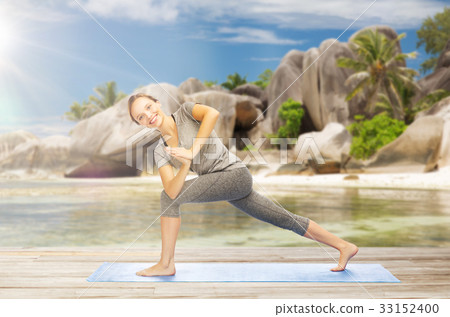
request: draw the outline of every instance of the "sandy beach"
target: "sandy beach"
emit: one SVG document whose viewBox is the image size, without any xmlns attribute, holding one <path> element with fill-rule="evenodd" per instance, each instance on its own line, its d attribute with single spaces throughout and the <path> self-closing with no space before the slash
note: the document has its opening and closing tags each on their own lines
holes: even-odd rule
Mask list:
<svg viewBox="0 0 450 317">
<path fill-rule="evenodd" d="M 445 167 L 436 171 L 425 173 L 388 173 L 372 174 L 368 173 L 350 174 L 318 174 L 310 176 L 302 175 L 274 175 L 266 176 L 270 171 L 264 171 L 253 175 L 255 184 L 266 185 L 304 186 L 338 187 L 361 188 L 389 188 L 441 190 L 450 190 L 450 167 Z M 25 176 L 23 172 L 10 173 L 1 176 L 0 181 L 23 180 L 27 180 L 58 179 L 62 181 L 73 182 L 77 182 L 81 180 L 86 183 L 93 182 L 97 183 L 110 182 L 111 178 L 64 178 L 39 173 Z M 120 182 L 121 179 L 126 182 L 149 183 L 160 183 L 161 181 L 158 174 L 140 177 L 130 177 L 114 178 L 116 182 Z M 196 174 L 190 173 L 186 179 L 196 178 Z M 350 179 L 344 179 L 349 176 L 358 176 Z"/>
<path fill-rule="evenodd" d="M 254 175 L 254 181 L 259 184 L 275 184 L 311 186 L 344 187 L 375 188 L 394 188 L 417 189 L 433 189 L 450 190 L 450 167 L 445 167 L 437 171 L 426 173 L 400 173 L 366 174 L 362 173 L 358 174 L 328 174 L 308 176 L 287 175 L 269 176 L 265 176 L 262 174 Z M 352 179 L 346 180 L 345 177 L 350 175 L 357 175 L 359 179 Z"/>
</svg>

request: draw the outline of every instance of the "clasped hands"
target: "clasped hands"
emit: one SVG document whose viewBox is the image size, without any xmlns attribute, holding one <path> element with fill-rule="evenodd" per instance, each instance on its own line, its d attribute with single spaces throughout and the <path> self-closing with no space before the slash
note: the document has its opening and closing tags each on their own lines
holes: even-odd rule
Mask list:
<svg viewBox="0 0 450 317">
<path fill-rule="evenodd" d="M 193 159 L 193 153 L 192 148 L 188 149 L 187 149 L 183 147 L 165 147 L 166 152 L 170 155 L 174 157 L 183 164 L 191 166 L 190 165 Z"/>
</svg>

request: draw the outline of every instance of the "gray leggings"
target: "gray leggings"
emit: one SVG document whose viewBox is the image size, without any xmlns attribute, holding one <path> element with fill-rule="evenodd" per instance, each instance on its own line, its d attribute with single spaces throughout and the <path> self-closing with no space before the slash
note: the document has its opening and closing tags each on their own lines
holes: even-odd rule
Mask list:
<svg viewBox="0 0 450 317">
<path fill-rule="evenodd" d="M 303 236 L 309 225 L 309 219 L 292 213 L 277 205 L 272 201 L 258 193 L 253 188 L 253 179 L 251 174 L 246 167 L 242 167 L 225 171 L 204 174 L 192 179 L 186 180 L 179 194 L 175 199 L 171 199 L 163 189 L 161 195 L 161 216 L 168 217 L 180 217 L 180 205 L 187 203 L 195 203 L 219 201 L 227 201 L 234 206 L 255 218 L 282 228 L 290 230 Z"/>
</svg>

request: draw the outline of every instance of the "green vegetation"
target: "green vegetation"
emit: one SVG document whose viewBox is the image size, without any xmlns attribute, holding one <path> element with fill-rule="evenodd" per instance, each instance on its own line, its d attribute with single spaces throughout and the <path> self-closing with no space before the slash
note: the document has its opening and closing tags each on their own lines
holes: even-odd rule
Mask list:
<svg viewBox="0 0 450 317">
<path fill-rule="evenodd" d="M 350 100 L 360 93 L 365 93 L 367 104 L 364 110 L 370 117 L 375 114 L 372 119 L 366 120 L 363 115 L 355 116 L 356 122 L 346 127 L 353 136 L 350 154 L 359 159 L 366 159 L 371 156 L 380 148 L 396 139 L 406 128 L 408 124 L 412 123 L 417 112 L 427 109 L 440 100 L 450 95 L 450 91 L 438 90 L 430 93 L 413 106 L 412 100 L 416 93 L 420 89 L 414 79 L 418 74 L 415 70 L 398 65 L 404 63 L 407 58 L 412 58 L 416 57 L 416 52 L 406 53 L 398 53 L 396 48 L 400 40 L 404 37 L 405 33 L 398 35 L 396 39 L 390 40 L 383 34 L 377 31 L 367 30 L 358 35 L 349 45 L 357 58 L 339 58 L 336 63 L 340 67 L 352 68 L 355 72 L 346 81 L 346 85 L 351 85 L 352 89 L 345 99 Z M 425 43 L 427 53 L 440 53 L 443 49 L 450 33 L 450 9 L 445 8 L 444 13 L 437 14 L 434 21 L 429 17 L 417 33 L 420 40 L 418 47 Z M 421 66 L 425 71 L 429 69 L 432 62 L 429 60 Z"/>
<path fill-rule="evenodd" d="M 251 151 L 257 149 L 251 144 L 247 145 L 241 150 L 244 151 Z"/>
<path fill-rule="evenodd" d="M 450 91 L 443 89 L 439 89 L 430 93 L 418 101 L 416 105 L 419 111 L 425 110 L 429 108 L 441 100 L 449 96 L 450 96 Z"/>
<path fill-rule="evenodd" d="M 435 14 L 434 18 L 429 17 L 423 21 L 421 28 L 416 32 L 419 40 L 417 44 L 417 49 L 425 43 L 425 50 L 427 54 L 431 54 L 432 56 L 421 64 L 421 73 L 425 73 L 429 70 L 433 70 L 436 66 L 438 57 L 443 50 L 450 37 L 450 8 L 445 7 L 443 12 Z"/>
<path fill-rule="evenodd" d="M 93 115 L 92 114 L 93 110 L 93 105 L 89 104 L 88 102 L 84 100 L 81 105 L 77 102 L 74 102 L 70 107 L 70 111 L 65 113 L 63 117 L 71 121 L 79 121 L 88 118 Z"/>
<path fill-rule="evenodd" d="M 269 84 L 272 77 L 273 73 L 271 69 L 266 69 L 265 71 L 258 76 L 258 80 L 252 83 L 263 89 L 265 89 Z"/>
<path fill-rule="evenodd" d="M 229 90 L 233 90 L 235 88 L 239 86 L 247 83 L 246 79 L 247 75 L 243 77 L 236 72 L 227 76 L 227 81 L 221 84 L 221 86 Z M 273 73 L 271 69 L 267 69 L 258 76 L 258 80 L 250 83 L 254 84 L 258 86 L 264 90 L 269 84 L 272 77 Z M 217 83 L 217 81 L 209 81 L 205 80 L 204 83 L 206 87 L 211 87 Z"/>
<path fill-rule="evenodd" d="M 401 103 L 403 106 L 404 116 L 404 120 L 406 124 L 410 124 L 415 118 L 410 116 L 411 111 L 410 111 L 413 98 L 416 92 L 414 85 L 410 86 L 404 86 L 398 79 L 394 78 L 393 83 L 396 88 L 398 92 Z M 376 109 L 378 109 L 378 114 L 385 114 L 391 117 L 394 117 L 393 109 L 389 99 L 384 93 L 379 93 L 377 102 L 376 103 Z"/>
<path fill-rule="evenodd" d="M 221 86 L 230 90 L 231 90 L 237 87 L 246 83 L 247 83 L 246 78 L 248 76 L 241 77 L 236 71 L 235 73 L 227 76 L 227 81 L 221 84 Z"/>
<path fill-rule="evenodd" d="M 217 80 L 213 81 L 204 80 L 203 84 L 207 87 L 211 87 L 217 84 L 218 82 Z"/>
<path fill-rule="evenodd" d="M 112 106 L 127 95 L 122 92 L 117 93 L 116 83 L 113 80 L 102 85 L 98 86 L 93 91 L 99 96 L 97 97 L 92 95 L 88 97 L 88 101 L 84 100 L 81 104 L 75 101 L 70 107 L 70 111 L 66 112 L 64 116 L 67 120 L 74 121 L 79 121 L 90 117 Z"/>
<path fill-rule="evenodd" d="M 301 121 L 304 115 L 304 111 L 301 107 L 301 103 L 292 99 L 293 98 L 288 98 L 288 100 L 283 103 L 278 110 L 279 118 L 286 122 L 284 126 L 282 126 L 278 129 L 277 136 L 281 138 L 294 138 L 298 137 L 300 131 Z"/>
<path fill-rule="evenodd" d="M 350 154 L 356 158 L 361 159 L 366 159 L 373 155 L 378 149 L 391 142 L 404 132 L 403 131 L 408 127 L 404 122 L 392 118 L 385 114 L 379 114 L 368 120 L 363 120 L 366 118 L 362 115 L 357 115 L 354 117 L 356 121 L 345 128 L 353 135 L 350 151 Z"/>
<path fill-rule="evenodd" d="M 408 102 L 418 87 L 414 81 L 413 77 L 419 74 L 414 70 L 406 67 L 398 66 L 399 62 L 404 62 L 406 58 L 414 58 L 417 52 L 405 53 L 398 53 L 396 50 L 396 44 L 407 34 L 403 33 L 393 40 L 389 40 L 382 32 L 367 30 L 362 32 L 350 42 L 349 46 L 355 54 L 356 59 L 342 57 L 337 60 L 337 66 L 354 69 L 355 73 L 348 77 L 345 83 L 354 87 L 351 92 L 347 95 L 346 100 L 350 100 L 360 93 L 366 91 L 367 101 L 367 105 L 365 111 L 370 114 L 374 114 L 378 110 L 377 105 L 382 107 L 382 112 L 389 108 L 394 118 L 400 120 L 404 120 L 404 109 L 409 105 L 404 102 Z"/>
<path fill-rule="evenodd" d="M 450 91 L 443 89 L 439 89 L 430 93 L 422 98 L 416 103 L 413 108 L 406 113 L 406 114 L 409 119 L 410 123 L 411 122 L 413 121 L 416 114 L 421 111 L 426 110 L 430 108 L 438 102 L 443 99 L 449 96 L 450 96 Z"/>
<path fill-rule="evenodd" d="M 280 107 L 278 111 L 279 118 L 285 121 L 285 125 L 281 126 L 275 134 L 268 134 L 265 136 L 271 139 L 288 138 L 296 138 L 299 136 L 301 124 L 304 115 L 304 111 L 300 102 L 296 101 L 289 97 Z M 277 143 L 277 148 L 279 145 Z"/>
</svg>

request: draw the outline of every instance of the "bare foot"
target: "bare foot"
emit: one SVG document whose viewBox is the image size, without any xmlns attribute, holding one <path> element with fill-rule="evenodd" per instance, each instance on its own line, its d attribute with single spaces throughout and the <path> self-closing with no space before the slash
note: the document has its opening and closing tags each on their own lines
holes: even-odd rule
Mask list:
<svg viewBox="0 0 450 317">
<path fill-rule="evenodd" d="M 357 246 L 351 243 L 347 243 L 345 247 L 340 250 L 340 256 L 338 266 L 332 269 L 330 269 L 331 271 L 336 272 L 343 271 L 345 268 L 348 262 L 359 250 Z"/>
<path fill-rule="evenodd" d="M 135 275 L 142 276 L 168 276 L 175 275 L 176 271 L 175 269 L 175 265 L 172 263 L 168 265 L 170 266 L 163 265 L 163 264 L 159 262 L 153 266 L 135 273 L 137 274 Z"/>
</svg>

